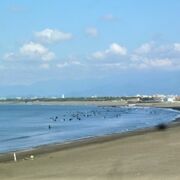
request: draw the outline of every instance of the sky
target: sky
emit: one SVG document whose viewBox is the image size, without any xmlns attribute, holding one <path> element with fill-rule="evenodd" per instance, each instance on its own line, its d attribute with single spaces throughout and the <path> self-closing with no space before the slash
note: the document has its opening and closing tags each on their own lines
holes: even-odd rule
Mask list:
<svg viewBox="0 0 180 180">
<path fill-rule="evenodd" d="M 180 15 L 180 1 L 176 0 L 151 0 L 149 1 L 141 0 L 52 0 L 8 0 L 4 1 L 0 1 L 0 26 L 1 30 L 0 37 L 0 96 L 14 97 L 15 96 L 61 96 L 63 93 L 66 97 L 79 96 L 119 96 L 143 94 L 180 94 L 180 23 L 179 19 Z"/>
</svg>

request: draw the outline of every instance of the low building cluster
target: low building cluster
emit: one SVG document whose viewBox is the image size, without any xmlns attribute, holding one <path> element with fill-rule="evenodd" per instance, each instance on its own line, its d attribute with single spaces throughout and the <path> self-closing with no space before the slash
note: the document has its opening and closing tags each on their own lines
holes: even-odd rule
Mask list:
<svg viewBox="0 0 180 180">
<path fill-rule="evenodd" d="M 139 95 L 135 96 L 139 99 L 139 102 L 150 102 L 148 103 L 153 102 L 151 103 L 160 102 L 173 102 L 180 101 L 180 96 L 176 95 L 165 95 L 157 94 L 155 95 L 150 96 L 146 95 Z"/>
</svg>

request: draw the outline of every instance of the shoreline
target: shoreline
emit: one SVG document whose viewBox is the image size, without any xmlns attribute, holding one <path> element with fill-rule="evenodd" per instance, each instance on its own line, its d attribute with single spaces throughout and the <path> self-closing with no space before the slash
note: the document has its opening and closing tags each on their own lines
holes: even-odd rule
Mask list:
<svg viewBox="0 0 180 180">
<path fill-rule="evenodd" d="M 88 101 L 90 100 L 84 101 L 80 101 L 74 100 L 76 101 L 48 101 L 50 102 L 45 101 L 29 102 L 27 103 L 23 101 L 19 102 L 13 101 L 8 101 L 4 102 L 0 101 L 0 106 L 6 105 L 19 106 L 30 106 L 34 105 L 51 106 L 101 106 L 99 107 L 108 106 L 116 107 L 120 106 L 135 107 L 133 106 L 142 107 L 148 107 L 163 108 L 167 108 L 176 110 L 180 111 L 180 101 L 172 102 L 164 102 L 146 103 L 141 103 L 143 102 L 138 103 L 134 103 L 134 104 L 123 101 L 116 100 L 98 101 Z"/>
<path fill-rule="evenodd" d="M 37 149 L 30 149 L 27 151 L 17 153 L 17 162 L 14 162 L 12 153 L 3 157 L 2 161 L 0 163 L 0 179 L 7 180 L 25 180 L 23 179 L 32 180 L 39 180 L 43 179 L 60 180 L 58 179 L 69 180 L 73 179 L 82 180 L 91 179 L 96 180 L 109 179 L 120 180 L 118 179 L 135 180 L 166 179 L 172 179 L 177 180 L 179 179 L 180 165 L 180 144 L 178 140 L 180 135 L 180 118 L 178 118 L 172 122 L 164 129 L 158 127 L 146 128 L 122 134 L 115 134 L 107 136 L 86 139 L 72 143 L 62 145 L 58 144 L 48 145 L 42 146 Z M 12 158 L 8 160 L 9 157 Z"/>
<path fill-rule="evenodd" d="M 96 136 L 84 138 L 67 142 L 63 143 L 53 143 L 51 144 L 41 145 L 23 150 L 19 150 L 15 151 L 0 153 L 0 163 L 9 162 L 14 161 L 14 158 L 13 153 L 16 153 L 17 159 L 19 161 L 28 159 L 32 155 L 36 157 L 55 152 L 64 151 L 62 150 L 72 149 L 80 147 L 87 146 L 94 144 L 100 144 L 111 141 L 128 138 L 132 136 L 137 136 L 151 133 L 160 131 L 157 126 L 153 126 L 153 127 L 142 128 L 131 131 L 125 132 L 116 133 L 103 135 L 104 136 Z M 180 126 L 180 117 L 178 117 L 171 122 L 167 124 L 166 123 L 167 128 L 172 128 L 176 126 Z M 162 107 L 165 108 L 169 108 L 171 109 L 180 111 L 180 107 L 179 106 L 177 107 Z"/>
<path fill-rule="evenodd" d="M 0 163 L 12 161 L 14 161 L 13 153 L 16 153 L 17 159 L 18 160 L 22 160 L 27 158 L 31 156 L 31 155 L 38 156 L 43 155 L 49 153 L 65 150 L 69 149 L 74 148 L 85 146 L 98 143 L 102 143 L 115 140 L 137 135 L 141 135 L 147 133 L 153 132 L 157 130 L 157 128 L 156 127 L 152 127 L 150 128 L 146 128 L 140 129 L 133 131 L 119 133 L 109 134 L 101 136 L 90 137 L 84 138 L 78 140 L 74 140 L 69 142 L 63 143 L 55 143 L 43 145 L 38 146 L 23 150 L 19 150 L 5 153 L 0 153 Z"/>
<path fill-rule="evenodd" d="M 0 105 L 110 105 L 108 106 L 117 105 L 130 105 L 145 106 L 165 107 L 178 107 L 176 106 L 180 107 L 180 101 L 168 102 L 140 102 L 128 103 L 127 101 L 123 100 L 65 100 L 57 101 L 59 100 L 46 101 L 40 100 L 42 101 L 27 101 L 29 102 L 23 101 L 8 100 L 6 101 L 0 101 Z"/>
</svg>

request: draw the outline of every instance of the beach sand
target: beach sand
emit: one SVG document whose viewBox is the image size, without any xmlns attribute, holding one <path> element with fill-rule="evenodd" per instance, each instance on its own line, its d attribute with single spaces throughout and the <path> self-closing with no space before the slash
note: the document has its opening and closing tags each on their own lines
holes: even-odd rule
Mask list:
<svg viewBox="0 0 180 180">
<path fill-rule="evenodd" d="M 61 179 L 66 180 L 75 179 L 79 180 L 92 179 L 122 179 L 126 180 L 131 179 L 135 180 L 170 179 L 180 179 L 180 126 L 178 122 L 177 124 L 173 125 L 164 131 L 160 131 L 155 129 L 151 129 L 148 131 L 135 132 L 123 135 L 116 135 L 97 139 L 83 144 L 81 141 L 78 146 L 76 142 L 67 148 L 60 148 L 58 151 L 57 147 L 51 152 L 40 155 L 34 155 L 34 160 L 20 160 L 17 162 L 9 161 L 11 162 L 0 162 L 0 179 L 4 180 L 8 179 L 19 180 L 36 180 L 40 179 L 51 180 L 57 180 Z M 38 154 L 42 151 L 43 153 L 43 148 L 40 148 Z"/>
</svg>

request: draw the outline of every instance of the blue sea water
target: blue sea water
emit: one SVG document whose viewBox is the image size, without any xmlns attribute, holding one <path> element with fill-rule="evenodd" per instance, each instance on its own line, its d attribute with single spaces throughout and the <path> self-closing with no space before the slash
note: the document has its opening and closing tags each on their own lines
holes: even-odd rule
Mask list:
<svg viewBox="0 0 180 180">
<path fill-rule="evenodd" d="M 90 137 L 107 135 L 108 134 L 130 131 L 141 128 L 154 126 L 160 123 L 167 123 L 175 119 L 180 113 L 177 111 L 169 109 L 156 108 L 140 107 L 109 107 L 87 106 L 77 106 L 33 105 L 0 105 L 0 153 L 27 149 L 42 145 L 54 143 L 63 143 L 79 139 Z"/>
</svg>

